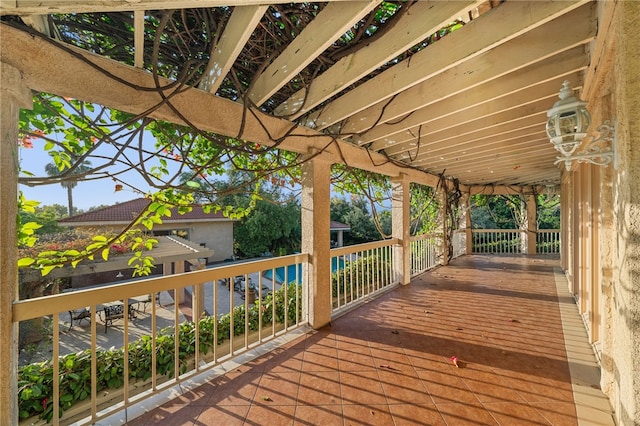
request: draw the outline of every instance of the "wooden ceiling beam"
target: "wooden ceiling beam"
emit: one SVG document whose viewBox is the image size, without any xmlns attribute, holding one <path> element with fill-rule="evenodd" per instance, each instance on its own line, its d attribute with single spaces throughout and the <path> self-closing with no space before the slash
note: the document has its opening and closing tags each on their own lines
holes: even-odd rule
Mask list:
<svg viewBox="0 0 640 426">
<path fill-rule="evenodd" d="M 354 52 L 342 58 L 330 68 L 315 78 L 308 87 L 297 92 L 275 109 L 275 114 L 295 119 L 308 112 L 319 104 L 400 55 L 461 15 L 465 14 L 483 1 L 479 0 L 467 0 L 459 2 L 445 2 L 437 1 L 422 1 L 412 4 L 406 14 L 400 17 L 397 22 L 392 23 L 393 27 L 387 30 L 384 36 L 373 41 Z"/>
<path fill-rule="evenodd" d="M 465 128 L 468 123 L 478 122 L 483 119 L 498 116 L 508 118 L 514 110 L 520 111 L 523 106 L 545 101 L 550 109 L 557 97 L 558 87 L 562 87 L 562 83 L 565 78 L 569 78 L 573 81 L 577 81 L 580 77 L 577 73 L 543 83 L 495 100 L 492 102 L 480 104 L 463 111 L 443 117 L 410 129 L 412 133 L 428 139 L 431 135 L 443 132 L 457 132 L 456 128 Z M 393 135 L 372 143 L 368 148 L 376 151 L 383 148 L 387 148 L 402 142 L 402 137 L 407 133 L 400 133 L 396 139 Z M 429 111 L 415 111 L 425 117 Z"/>
<path fill-rule="evenodd" d="M 233 11 L 217 44 L 212 47 L 208 64 L 198 88 L 215 94 L 227 75 L 233 64 L 242 51 L 245 45 L 269 6 L 236 6 Z"/>
<path fill-rule="evenodd" d="M 255 106 L 260 106 L 265 102 L 275 93 L 299 73 L 360 20 L 379 5 L 382 0 L 371 0 L 366 2 L 331 3 L 321 10 L 318 14 L 286 48 L 282 53 L 277 56 L 261 74 L 254 79 L 249 90 L 249 97 Z"/>
<path fill-rule="evenodd" d="M 282 137 L 278 148 L 299 153 L 319 152 L 331 162 L 340 163 L 344 161 L 350 166 L 390 176 L 406 175 L 410 180 L 432 186 L 437 184 L 439 177 L 408 167 L 401 167 L 389 161 L 387 157 L 364 149 L 256 110 L 247 112 L 242 105 L 213 95 L 198 89 L 181 86 L 173 87 L 173 82 L 163 78 L 156 78 L 149 72 L 96 55 L 68 45 L 64 45 L 53 40 L 36 36 L 0 22 L 0 61 L 20 70 L 25 85 L 33 90 L 79 99 L 134 114 L 147 114 L 153 118 L 179 124 L 192 126 L 202 130 L 271 146 Z M 163 87 L 162 95 L 155 89 L 157 81 Z"/>
<path fill-rule="evenodd" d="M 506 149 L 500 150 L 498 146 L 491 149 L 479 150 L 460 155 L 453 153 L 448 157 L 435 157 L 431 159 L 424 158 L 425 161 L 420 161 L 416 162 L 418 167 L 427 167 L 433 169 L 445 167 L 450 164 L 454 164 L 458 167 L 463 167 L 480 166 L 484 164 L 493 164 L 497 166 L 510 163 L 519 164 L 524 161 L 530 161 L 537 157 L 543 157 L 548 159 L 553 158 L 554 151 L 546 134 L 540 134 L 535 137 L 512 143 L 508 145 L 502 144 Z M 545 147 L 549 144 L 548 151 L 540 148 Z"/>
<path fill-rule="evenodd" d="M 304 125 L 311 128 L 323 129 L 348 118 L 343 133 L 360 133 L 377 123 L 393 120 L 425 105 L 425 98 L 432 101 L 449 96 L 539 61 L 576 46 L 591 41 L 596 33 L 593 5 L 584 5 L 585 0 L 574 0 L 558 2 L 507 2 L 461 28 L 370 80 L 362 84 L 302 119 Z M 573 22 L 591 22 L 591 25 L 574 26 Z M 436 90 L 442 95 L 434 96 L 431 91 Z M 418 86 L 413 90 L 402 93 L 413 86 Z"/>
<path fill-rule="evenodd" d="M 541 129 L 545 129 L 546 117 L 546 112 L 549 108 L 548 100 L 543 100 L 512 110 L 506 111 L 468 123 L 458 128 L 428 133 L 424 131 L 419 137 L 422 145 L 432 147 L 443 146 L 450 150 L 457 149 L 459 144 L 468 144 L 486 137 L 495 137 L 506 129 L 510 131 L 533 125 L 537 122 Z M 384 148 L 388 155 L 396 155 L 404 151 L 414 149 L 418 139 L 418 135 L 414 135 L 411 141 Z"/>
<path fill-rule="evenodd" d="M 309 0 L 176 0 L 45 0 L 0 0 L 0 16 L 9 15 L 18 15 L 22 16 L 43 14 L 64 13 L 118 12 L 140 10 L 161 10 L 237 6 L 260 6 L 272 4 L 303 3 Z M 352 2 L 355 0 L 324 0 L 331 2 Z"/>
<path fill-rule="evenodd" d="M 398 132 L 436 121 L 441 118 L 463 112 L 468 113 L 476 106 L 497 101 L 514 94 L 558 78 L 572 78 L 568 75 L 583 70 L 588 66 L 588 59 L 584 56 L 584 47 L 580 46 L 562 54 L 554 56 L 531 67 L 520 69 L 499 79 L 493 80 L 466 91 L 461 92 L 456 95 L 437 101 L 412 113 L 400 120 L 390 123 L 384 123 L 377 126 L 366 133 L 355 136 L 352 141 L 359 145 L 370 143 L 378 140 L 386 142 L 389 140 L 393 142 L 393 135 Z"/>
</svg>

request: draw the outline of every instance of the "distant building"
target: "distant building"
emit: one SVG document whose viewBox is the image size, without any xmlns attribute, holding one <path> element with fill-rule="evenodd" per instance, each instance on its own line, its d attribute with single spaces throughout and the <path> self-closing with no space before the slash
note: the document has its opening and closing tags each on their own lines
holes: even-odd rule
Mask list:
<svg viewBox="0 0 640 426">
<path fill-rule="evenodd" d="M 195 205 L 190 213 L 179 214 L 177 208 L 173 208 L 171 216 L 163 218 L 163 223 L 154 225 L 152 234 L 156 236 L 169 236 L 174 235 L 212 250 L 213 254 L 207 258 L 207 263 L 220 261 L 233 257 L 233 221 L 225 217 L 220 213 L 205 213 L 201 207 Z M 139 198 L 133 200 L 75 215 L 58 221 L 59 225 L 74 228 L 97 228 L 118 230 L 129 224 L 150 204 L 151 200 L 144 198 Z"/>
</svg>

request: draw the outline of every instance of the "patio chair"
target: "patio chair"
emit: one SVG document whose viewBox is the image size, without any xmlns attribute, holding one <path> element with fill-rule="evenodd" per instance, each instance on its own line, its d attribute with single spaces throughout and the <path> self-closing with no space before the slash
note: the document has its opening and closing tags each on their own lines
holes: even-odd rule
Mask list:
<svg viewBox="0 0 640 426">
<path fill-rule="evenodd" d="M 70 316 L 70 325 L 68 331 L 70 331 L 74 324 L 74 320 L 78 324 L 83 320 L 91 321 L 91 313 L 90 309 L 84 307 L 68 311 Z"/>
</svg>

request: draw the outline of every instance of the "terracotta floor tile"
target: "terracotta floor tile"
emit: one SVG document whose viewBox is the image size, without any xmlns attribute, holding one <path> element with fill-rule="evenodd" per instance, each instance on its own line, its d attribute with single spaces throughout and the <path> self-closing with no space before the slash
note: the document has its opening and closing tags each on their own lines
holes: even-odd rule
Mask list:
<svg viewBox="0 0 640 426">
<path fill-rule="evenodd" d="M 261 378 L 255 393 L 254 404 L 273 405 L 277 405 L 281 406 L 288 405 L 295 405 L 297 400 L 300 377 L 300 372 L 265 372 Z"/>
<path fill-rule="evenodd" d="M 517 426 L 518 425 L 529 426 L 538 425 L 549 426 L 551 425 L 541 414 L 538 410 L 525 403 L 518 404 L 516 403 L 507 403 L 500 402 L 496 403 L 488 403 L 484 404 L 485 407 L 498 422 L 501 425 Z"/>
<path fill-rule="evenodd" d="M 555 426 L 576 426 L 578 423 L 576 417 L 575 405 L 571 402 L 550 402 L 544 403 L 531 403 L 530 405 L 536 409 L 549 423 Z"/>
<path fill-rule="evenodd" d="M 416 426 L 421 425 L 440 426 L 444 426 L 445 422 L 436 407 L 433 403 L 429 404 L 406 403 L 404 404 L 392 404 L 388 406 L 392 415 L 395 426 Z"/>
<path fill-rule="evenodd" d="M 509 381 L 501 378 L 494 373 L 482 372 L 477 372 L 473 374 L 467 374 L 462 378 L 464 382 L 468 387 L 476 396 L 480 402 L 506 402 L 525 403 L 524 399 L 518 392 L 514 392 Z M 458 370 L 468 370 L 465 367 Z"/>
<path fill-rule="evenodd" d="M 442 267 L 413 279 L 411 285 L 399 287 L 334 320 L 330 326 L 314 331 L 229 372 L 132 421 L 130 425 L 172 424 L 327 425 L 497 425 L 508 426 L 520 424 L 551 425 L 576 425 L 576 416 L 552 269 L 557 261 L 533 265 L 529 258 L 474 256 L 457 259 L 448 267 Z M 449 361 L 452 355 L 459 356 L 461 368 L 457 368 Z"/>
<path fill-rule="evenodd" d="M 288 405 L 284 406 L 280 405 L 252 405 L 249 410 L 244 424 L 249 425 L 261 426 L 265 425 L 274 426 L 284 426 L 293 425 L 294 421 L 295 405 Z M 224 424 L 222 423 L 213 423 L 216 424 Z"/>
<path fill-rule="evenodd" d="M 232 372 L 225 375 L 223 384 L 219 385 L 221 391 L 213 394 L 207 403 L 209 406 L 220 405 L 251 405 L 258 386 L 262 374 L 257 372 L 246 372 L 242 373 Z"/>
<path fill-rule="evenodd" d="M 176 410 L 167 409 L 164 405 L 149 414 L 144 424 L 145 426 L 152 425 L 183 426 L 192 426 L 203 410 L 203 407 L 197 406 L 181 406 Z"/>
<path fill-rule="evenodd" d="M 338 404 L 342 401 L 341 396 L 340 373 L 336 371 L 318 371 L 316 372 L 303 372 L 301 376 L 297 403 L 303 405 L 325 405 Z"/>
<path fill-rule="evenodd" d="M 303 358 L 302 371 L 338 371 L 338 352 L 335 347 L 331 348 L 324 346 L 317 347 L 315 346 L 310 346 L 305 352 Z"/>
<path fill-rule="evenodd" d="M 366 342 L 358 344 L 347 342 L 340 342 L 339 340 L 337 351 L 338 367 L 340 371 L 375 371 L 376 367 L 375 361 L 368 346 L 366 346 Z"/>
<path fill-rule="evenodd" d="M 438 404 L 443 403 L 458 403 L 479 404 L 479 401 L 475 394 L 468 388 L 464 381 L 457 376 L 453 370 L 454 366 L 448 366 L 441 372 L 429 371 L 423 370 L 417 371 L 418 375 L 422 381 L 424 386 L 431 396 L 434 403 Z"/>
<path fill-rule="evenodd" d="M 344 426 L 367 425 L 375 426 L 377 425 L 384 426 L 393 425 L 393 419 L 387 405 L 343 405 Z"/>
<path fill-rule="evenodd" d="M 385 395 L 378 377 L 377 371 L 359 371 L 357 372 L 340 372 L 341 392 L 342 401 L 344 405 L 349 404 L 379 405 L 387 403 Z"/>
<path fill-rule="evenodd" d="M 248 412 L 251 406 L 247 405 L 229 405 L 227 406 L 212 406 L 205 409 L 202 412 L 198 417 L 196 423 L 198 426 L 203 425 L 216 425 L 216 424 L 228 426 L 243 425 Z"/>
<path fill-rule="evenodd" d="M 498 425 L 498 424 L 491 414 L 480 404 L 476 405 L 467 403 L 445 403 L 443 404 L 436 404 L 437 408 L 447 424 L 448 425 L 462 426 L 469 425 Z"/>
<path fill-rule="evenodd" d="M 295 414 L 294 425 L 327 425 L 325 426 L 339 425 L 343 425 L 343 416 L 342 405 L 298 405 Z"/>
<path fill-rule="evenodd" d="M 429 393 L 424 386 L 422 381 L 413 370 L 409 372 L 386 370 L 379 370 L 378 373 L 383 390 L 389 404 L 405 403 L 409 401 L 416 404 L 432 403 L 433 401 Z"/>
</svg>

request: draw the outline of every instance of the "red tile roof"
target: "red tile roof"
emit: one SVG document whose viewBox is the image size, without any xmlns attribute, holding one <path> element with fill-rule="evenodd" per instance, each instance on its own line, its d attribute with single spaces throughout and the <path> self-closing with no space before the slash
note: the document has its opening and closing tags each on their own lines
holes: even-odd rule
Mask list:
<svg viewBox="0 0 640 426">
<path fill-rule="evenodd" d="M 66 224 L 93 222 L 97 223 L 112 222 L 129 222 L 136 218 L 152 201 L 144 197 L 133 200 L 79 214 L 59 220 L 59 223 Z M 194 206 L 191 212 L 183 214 L 178 213 L 177 208 L 173 208 L 171 217 L 167 217 L 163 218 L 163 222 L 195 220 L 230 220 L 225 218 L 221 212 L 206 214 L 200 206 Z"/>
</svg>

